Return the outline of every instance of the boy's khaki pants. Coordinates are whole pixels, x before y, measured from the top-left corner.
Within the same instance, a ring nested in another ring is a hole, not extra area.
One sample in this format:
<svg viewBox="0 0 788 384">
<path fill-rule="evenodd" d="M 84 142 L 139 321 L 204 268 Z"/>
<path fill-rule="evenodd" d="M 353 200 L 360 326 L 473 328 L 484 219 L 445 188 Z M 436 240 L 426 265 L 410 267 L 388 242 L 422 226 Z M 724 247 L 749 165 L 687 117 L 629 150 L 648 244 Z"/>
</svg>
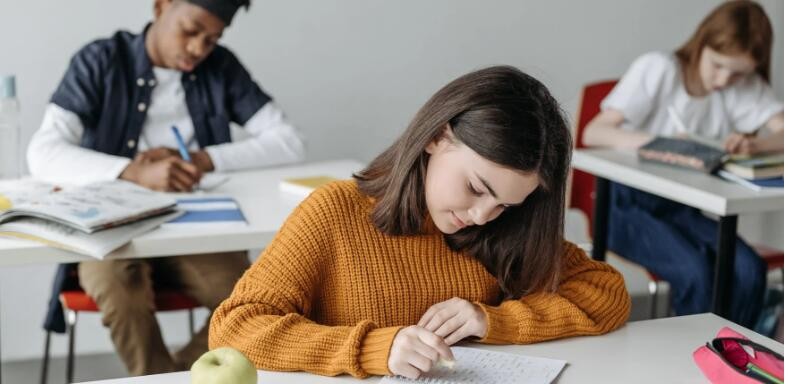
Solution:
<svg viewBox="0 0 788 384">
<path fill-rule="evenodd" d="M 196 359 L 207 350 L 208 323 L 204 325 L 180 351 L 171 356 L 165 345 L 155 316 L 154 287 L 171 287 L 191 296 L 196 301 L 213 311 L 231 292 L 236 282 L 250 264 L 246 252 L 207 254 L 140 259 L 89 261 L 80 263 L 78 269 L 81 286 L 96 302 L 101 311 L 103 324 L 109 328 L 115 348 L 131 375 L 143 375 L 183 370 L 187 370 Z"/>
</svg>

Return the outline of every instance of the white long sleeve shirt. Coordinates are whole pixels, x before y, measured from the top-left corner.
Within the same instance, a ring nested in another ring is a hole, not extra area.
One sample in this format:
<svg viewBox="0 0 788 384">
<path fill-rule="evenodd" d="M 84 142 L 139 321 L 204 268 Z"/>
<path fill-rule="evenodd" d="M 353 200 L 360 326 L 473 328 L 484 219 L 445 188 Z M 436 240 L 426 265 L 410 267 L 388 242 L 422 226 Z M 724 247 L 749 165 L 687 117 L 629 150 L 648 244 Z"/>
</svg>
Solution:
<svg viewBox="0 0 788 384">
<path fill-rule="evenodd" d="M 116 179 L 132 160 L 124 157 L 109 155 L 79 146 L 85 129 L 77 114 L 50 103 L 46 109 L 41 127 L 32 137 L 27 154 L 30 171 L 35 178 L 57 183 L 85 184 L 92 182 Z M 286 119 L 282 111 L 272 102 L 268 102 L 249 119 L 243 127 L 250 137 L 240 141 L 221 144 L 204 148 L 211 158 L 216 172 L 220 172 L 276 165 L 303 161 L 305 153 L 304 143 L 300 134 Z M 170 127 L 177 126 L 190 150 L 200 149 L 194 138 L 194 130 L 186 104 L 183 90 L 180 81 L 181 72 L 160 68 L 154 68 L 158 84 L 153 92 L 137 147 L 138 151 L 159 147 L 178 148 Z"/>
</svg>

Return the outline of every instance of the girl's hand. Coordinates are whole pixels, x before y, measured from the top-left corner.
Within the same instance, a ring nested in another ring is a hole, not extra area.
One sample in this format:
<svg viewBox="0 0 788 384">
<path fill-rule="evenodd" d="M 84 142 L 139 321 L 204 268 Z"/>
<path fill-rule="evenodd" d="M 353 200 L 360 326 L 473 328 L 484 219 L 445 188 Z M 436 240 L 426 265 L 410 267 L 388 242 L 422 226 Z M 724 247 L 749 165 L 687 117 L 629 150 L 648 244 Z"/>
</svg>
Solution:
<svg viewBox="0 0 788 384">
<path fill-rule="evenodd" d="M 758 152 L 757 145 L 757 138 L 753 135 L 749 135 L 737 133 L 732 133 L 725 141 L 724 145 L 725 149 L 728 153 L 735 154 L 751 155 Z"/>
<path fill-rule="evenodd" d="M 436 304 L 429 308 L 419 321 L 417 325 L 423 327 L 428 330 L 443 338 L 446 344 L 452 345 L 467 337 L 475 337 L 482 338 L 486 335 L 488 327 L 487 319 L 483 310 L 478 306 L 466 300 L 455 297 L 446 301 Z"/>
<path fill-rule="evenodd" d="M 453 354 L 442 338 L 423 328 L 418 326 L 410 326 L 400 330 L 395 337 L 393 341 L 389 356 L 388 367 L 393 374 L 403 376 L 412 379 L 416 379 L 422 374 L 430 371 L 440 358 L 449 360 L 453 360 Z"/>
</svg>

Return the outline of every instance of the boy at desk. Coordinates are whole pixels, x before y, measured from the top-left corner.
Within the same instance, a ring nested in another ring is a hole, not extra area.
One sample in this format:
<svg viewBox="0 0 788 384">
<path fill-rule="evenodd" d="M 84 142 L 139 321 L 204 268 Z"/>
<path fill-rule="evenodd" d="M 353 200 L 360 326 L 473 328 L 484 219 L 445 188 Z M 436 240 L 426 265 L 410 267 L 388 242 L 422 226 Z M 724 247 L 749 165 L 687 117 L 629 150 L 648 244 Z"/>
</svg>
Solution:
<svg viewBox="0 0 788 384">
<path fill-rule="evenodd" d="M 33 137 L 28 150 L 28 160 L 33 177 L 59 182 L 82 183 L 104 180 L 125 179 L 155 190 L 184 192 L 192 190 L 205 172 L 238 170 L 301 161 L 305 152 L 299 133 L 285 119 L 282 112 L 260 88 L 232 52 L 217 43 L 240 7 L 249 7 L 249 0 L 154 0 L 154 19 L 138 34 L 120 31 L 108 38 L 91 42 L 75 54 L 45 113 L 42 125 Z M 154 284 L 175 284 L 201 304 L 213 310 L 229 294 L 236 281 L 249 264 L 246 251 L 219 255 L 211 254 L 146 259 L 81 262 L 78 267 L 80 285 L 97 302 L 116 348 L 131 375 L 140 375 L 186 369 L 207 349 L 207 327 L 202 328 L 183 349 L 171 356 L 165 346 L 154 313 Z M 56 300 L 51 305 L 46 327 L 54 330 L 63 329 L 62 313 Z M 242 125 L 252 136 L 245 140 L 231 143 L 230 121 Z M 190 153 L 186 160 L 179 155 L 171 126 L 177 126 Z M 54 289 L 59 291 L 72 266 L 61 266 Z"/>
</svg>

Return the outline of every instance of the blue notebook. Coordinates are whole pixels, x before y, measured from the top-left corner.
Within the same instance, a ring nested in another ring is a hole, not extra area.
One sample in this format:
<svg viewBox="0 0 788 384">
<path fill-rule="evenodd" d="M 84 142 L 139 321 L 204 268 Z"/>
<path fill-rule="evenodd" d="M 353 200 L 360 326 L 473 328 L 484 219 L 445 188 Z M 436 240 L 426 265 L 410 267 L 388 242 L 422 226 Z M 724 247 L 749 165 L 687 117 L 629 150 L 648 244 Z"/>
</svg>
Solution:
<svg viewBox="0 0 788 384">
<path fill-rule="evenodd" d="M 761 187 L 772 188 L 784 188 L 784 177 L 774 177 L 776 178 L 771 178 L 756 180 L 750 180 L 750 182 Z"/>
<path fill-rule="evenodd" d="M 184 214 L 165 224 L 165 226 L 181 226 L 186 225 L 209 226 L 248 225 L 239 205 L 232 197 L 204 197 L 194 196 L 196 197 L 177 198 L 177 209 L 185 212 Z"/>
</svg>

